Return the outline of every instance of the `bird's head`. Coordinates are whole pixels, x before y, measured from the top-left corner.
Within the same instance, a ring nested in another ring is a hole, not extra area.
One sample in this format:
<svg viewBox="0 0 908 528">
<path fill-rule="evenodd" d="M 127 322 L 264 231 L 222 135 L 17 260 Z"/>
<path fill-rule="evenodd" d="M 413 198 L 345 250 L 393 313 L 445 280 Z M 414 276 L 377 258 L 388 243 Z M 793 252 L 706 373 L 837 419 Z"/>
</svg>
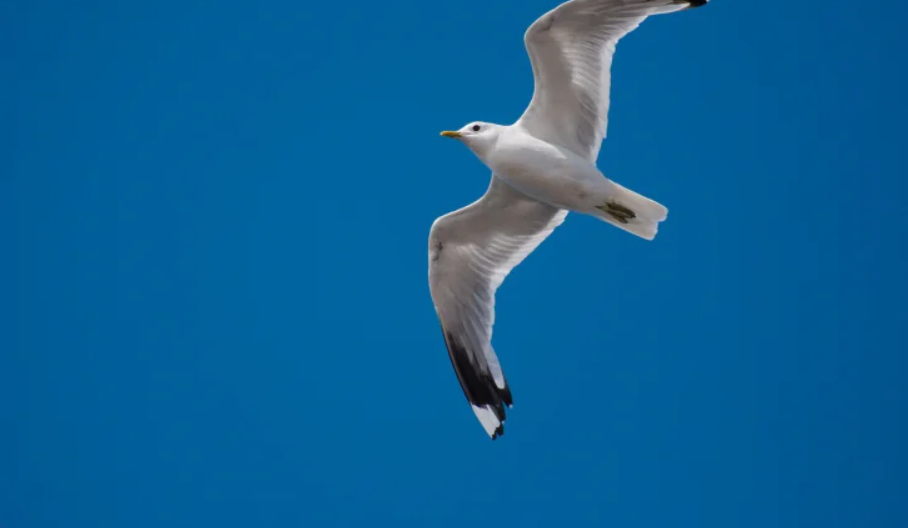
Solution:
<svg viewBox="0 0 908 528">
<path fill-rule="evenodd" d="M 456 131 L 442 131 L 440 136 L 456 139 L 464 143 L 476 154 L 481 158 L 492 148 L 494 147 L 504 127 L 495 124 L 480 122 L 473 122 Z"/>
</svg>

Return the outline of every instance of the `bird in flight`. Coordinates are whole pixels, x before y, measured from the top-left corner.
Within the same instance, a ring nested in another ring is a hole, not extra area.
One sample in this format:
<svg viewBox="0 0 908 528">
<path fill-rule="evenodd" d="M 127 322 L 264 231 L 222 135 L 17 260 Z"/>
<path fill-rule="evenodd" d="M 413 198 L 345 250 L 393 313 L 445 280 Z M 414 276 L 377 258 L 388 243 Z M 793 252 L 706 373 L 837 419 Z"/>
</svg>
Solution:
<svg viewBox="0 0 908 528">
<path fill-rule="evenodd" d="M 528 108 L 516 123 L 506 126 L 474 121 L 457 131 L 445 131 L 440 135 L 462 141 L 493 173 L 487 193 L 473 204 L 436 219 L 429 235 L 429 286 L 453 368 L 465 394 L 484 430 L 494 440 L 503 434 L 507 408 L 513 405 L 512 395 L 491 342 L 496 291 L 510 271 L 519 264 L 563 222 L 569 211 L 590 215 L 647 240 L 652 240 L 668 212 L 665 207 L 606 178 L 596 167 L 600 146 L 606 134 L 612 61 L 617 42 L 640 25 L 649 16 L 704 6 L 708 0 L 569 0 L 532 23 L 524 38 L 535 78 L 535 91 Z"/>
</svg>

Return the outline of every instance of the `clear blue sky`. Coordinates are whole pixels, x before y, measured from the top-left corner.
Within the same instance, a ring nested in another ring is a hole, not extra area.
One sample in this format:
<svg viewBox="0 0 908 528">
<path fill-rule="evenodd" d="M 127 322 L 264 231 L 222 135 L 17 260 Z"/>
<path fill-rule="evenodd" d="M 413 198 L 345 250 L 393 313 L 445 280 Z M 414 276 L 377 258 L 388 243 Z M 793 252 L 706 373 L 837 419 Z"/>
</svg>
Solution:
<svg viewBox="0 0 908 528">
<path fill-rule="evenodd" d="M 516 398 L 505 436 L 493 444 L 478 425 L 451 370 L 427 288 L 427 235 L 433 219 L 480 196 L 490 175 L 466 149 L 437 135 L 475 119 L 508 123 L 519 117 L 532 93 L 532 76 L 522 43 L 523 31 L 556 0 L 163 2 L 6 2 L 0 9 L 0 524 L 4 528 L 428 526 L 801 527 L 908 527 L 908 362 L 906 182 L 906 4 L 902 2 L 771 2 L 716 0 L 706 8 L 649 20 L 618 47 L 609 134 L 599 167 L 619 182 L 667 205 L 672 212 L 655 243 L 646 243 L 594 219 L 573 216 L 500 289 L 495 342 Z"/>
</svg>

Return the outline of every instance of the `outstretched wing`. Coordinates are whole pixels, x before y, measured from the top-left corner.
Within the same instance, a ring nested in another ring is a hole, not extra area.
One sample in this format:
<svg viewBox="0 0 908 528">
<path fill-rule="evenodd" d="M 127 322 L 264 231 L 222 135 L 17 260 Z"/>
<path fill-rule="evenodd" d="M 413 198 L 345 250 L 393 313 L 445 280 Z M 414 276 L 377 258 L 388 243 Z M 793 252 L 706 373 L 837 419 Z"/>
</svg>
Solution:
<svg viewBox="0 0 908 528">
<path fill-rule="evenodd" d="M 607 128 L 612 61 L 617 42 L 640 25 L 650 15 L 661 14 L 704 5 L 708 0 L 571 0 L 557 7 L 534 22 L 525 34 L 525 44 L 532 63 L 535 80 L 535 92 L 529 107 L 518 122 L 536 137 L 571 150 L 595 163 Z"/>
<path fill-rule="evenodd" d="M 502 434 L 506 406 L 512 406 L 512 397 L 497 357 L 491 345 L 494 316 L 495 292 L 512 269 L 525 259 L 565 219 L 567 212 L 530 198 L 493 176 L 489 189 L 483 197 L 471 205 L 440 218 L 433 224 L 429 239 L 429 278 L 431 295 L 441 324 L 450 359 L 465 394 L 483 427 L 493 440 Z"/>
</svg>

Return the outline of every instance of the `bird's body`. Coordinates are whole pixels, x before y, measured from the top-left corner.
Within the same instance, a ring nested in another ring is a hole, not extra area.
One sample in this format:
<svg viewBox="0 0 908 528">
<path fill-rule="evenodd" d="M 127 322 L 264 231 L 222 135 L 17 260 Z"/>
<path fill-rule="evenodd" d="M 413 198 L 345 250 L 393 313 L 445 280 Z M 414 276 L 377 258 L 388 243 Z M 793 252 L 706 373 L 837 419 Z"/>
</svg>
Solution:
<svg viewBox="0 0 908 528">
<path fill-rule="evenodd" d="M 606 132 L 612 60 L 617 42 L 649 16 L 705 5 L 707 0 L 569 0 L 538 19 L 526 32 L 525 41 L 534 73 L 536 89 L 528 109 L 513 125 L 506 126 L 477 122 L 441 135 L 461 140 L 494 172 L 486 194 L 473 204 L 438 218 L 433 225 L 429 239 L 429 275 L 430 289 L 454 370 L 478 419 L 492 439 L 502 434 L 506 407 L 513 405 L 512 396 L 491 342 L 496 291 L 507 275 L 563 222 L 569 211 L 593 216 L 649 241 L 654 238 L 668 211 L 665 207 L 605 177 L 595 165 Z"/>
<path fill-rule="evenodd" d="M 633 193 L 611 181 L 601 173 L 595 164 L 568 149 L 538 138 L 519 123 L 509 126 L 498 126 L 494 147 L 475 153 L 491 169 L 496 176 L 515 189 L 532 198 L 560 209 L 578 213 L 592 215 L 610 222 L 617 222 L 620 228 L 632 230 L 636 227 L 653 228 L 652 234 L 648 230 L 634 233 L 649 239 L 655 236 L 655 225 L 666 218 L 667 210 L 660 205 Z M 623 225 L 605 210 L 610 203 L 628 208 L 636 216 Z"/>
<path fill-rule="evenodd" d="M 590 213 L 607 199 L 607 181 L 594 164 L 565 148 L 557 146 L 535 137 L 518 124 L 502 128 L 495 148 L 484 157 L 479 156 L 497 176 L 516 189 L 531 197 L 559 208 L 579 212 Z"/>
</svg>

